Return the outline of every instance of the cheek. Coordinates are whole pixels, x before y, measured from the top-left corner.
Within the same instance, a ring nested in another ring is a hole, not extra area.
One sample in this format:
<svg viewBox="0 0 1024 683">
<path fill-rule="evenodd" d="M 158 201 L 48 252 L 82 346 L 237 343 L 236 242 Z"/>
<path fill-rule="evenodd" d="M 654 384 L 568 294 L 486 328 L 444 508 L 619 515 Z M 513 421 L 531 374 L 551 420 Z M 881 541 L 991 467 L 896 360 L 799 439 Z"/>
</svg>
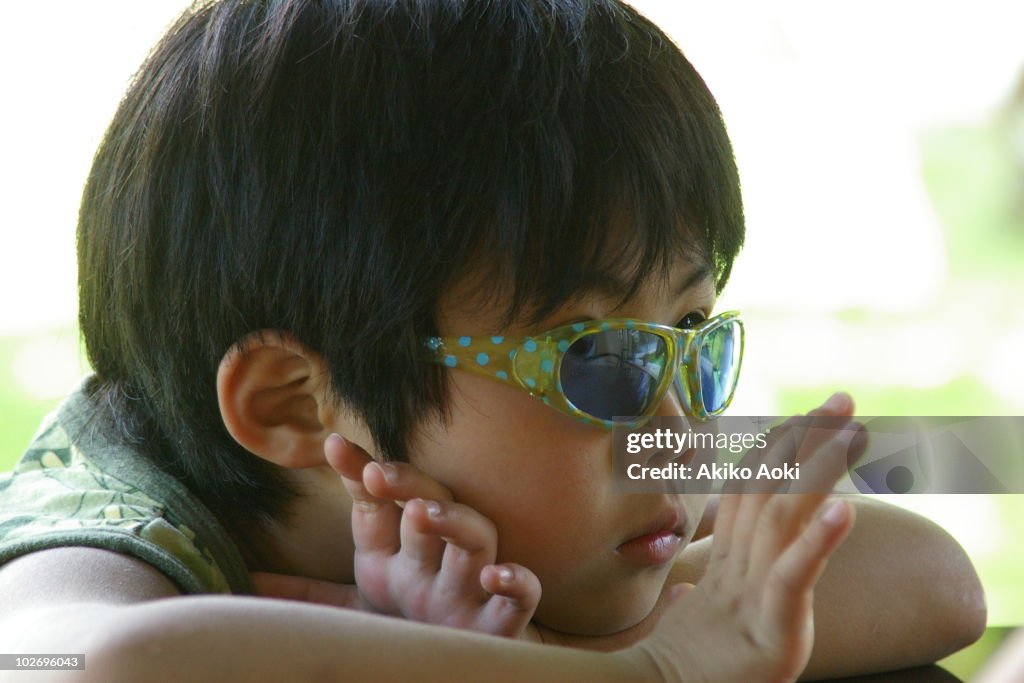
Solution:
<svg viewBox="0 0 1024 683">
<path fill-rule="evenodd" d="M 439 424 L 425 425 L 414 442 L 412 462 L 451 490 L 456 499 L 490 518 L 498 526 L 501 559 L 523 561 L 532 558 L 554 559 L 592 542 L 605 526 L 598 512 L 606 509 L 611 489 L 610 435 L 579 423 L 551 409 L 533 397 L 486 379 L 452 372 L 450 397 L 452 421 L 445 427 Z"/>
</svg>

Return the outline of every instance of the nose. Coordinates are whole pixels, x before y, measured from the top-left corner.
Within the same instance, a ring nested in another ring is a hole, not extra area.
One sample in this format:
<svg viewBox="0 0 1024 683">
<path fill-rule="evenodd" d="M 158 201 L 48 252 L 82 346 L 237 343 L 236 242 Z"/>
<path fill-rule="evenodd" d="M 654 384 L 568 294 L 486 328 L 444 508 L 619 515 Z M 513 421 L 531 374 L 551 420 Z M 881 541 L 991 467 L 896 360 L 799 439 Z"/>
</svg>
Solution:
<svg viewBox="0 0 1024 683">
<path fill-rule="evenodd" d="M 660 402 L 657 410 L 654 415 L 657 417 L 683 417 L 687 415 L 682 398 L 679 394 L 679 389 L 676 382 L 673 381 Z"/>
</svg>

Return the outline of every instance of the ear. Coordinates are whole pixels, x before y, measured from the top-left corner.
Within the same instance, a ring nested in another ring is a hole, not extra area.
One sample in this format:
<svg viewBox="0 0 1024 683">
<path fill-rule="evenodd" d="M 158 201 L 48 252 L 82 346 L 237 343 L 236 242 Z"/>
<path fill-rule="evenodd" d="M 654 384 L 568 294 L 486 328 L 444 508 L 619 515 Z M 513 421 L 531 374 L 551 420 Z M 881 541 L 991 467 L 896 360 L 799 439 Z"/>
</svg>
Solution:
<svg viewBox="0 0 1024 683">
<path fill-rule="evenodd" d="M 323 444 L 329 434 L 335 430 L 335 415 L 325 399 L 328 372 L 321 356 L 286 333 L 275 330 L 261 330 L 250 334 L 231 348 L 222 359 L 217 376 L 217 390 L 220 412 L 226 428 L 237 442 L 252 453 L 283 467 L 300 468 L 324 465 Z"/>
</svg>

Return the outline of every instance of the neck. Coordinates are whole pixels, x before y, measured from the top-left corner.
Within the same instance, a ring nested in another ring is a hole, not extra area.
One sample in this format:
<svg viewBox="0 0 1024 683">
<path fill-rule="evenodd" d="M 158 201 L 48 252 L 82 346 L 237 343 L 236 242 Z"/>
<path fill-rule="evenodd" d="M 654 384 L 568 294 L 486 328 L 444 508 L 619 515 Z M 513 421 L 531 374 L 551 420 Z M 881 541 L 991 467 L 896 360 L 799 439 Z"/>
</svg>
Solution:
<svg viewBox="0 0 1024 683">
<path fill-rule="evenodd" d="M 303 495 L 293 503 L 285 517 L 272 523 L 258 533 L 231 533 L 250 570 L 301 576 L 340 583 L 354 584 L 353 558 L 354 550 L 351 529 L 351 499 L 337 475 L 330 466 L 324 466 L 298 469 L 290 472 Z"/>
</svg>

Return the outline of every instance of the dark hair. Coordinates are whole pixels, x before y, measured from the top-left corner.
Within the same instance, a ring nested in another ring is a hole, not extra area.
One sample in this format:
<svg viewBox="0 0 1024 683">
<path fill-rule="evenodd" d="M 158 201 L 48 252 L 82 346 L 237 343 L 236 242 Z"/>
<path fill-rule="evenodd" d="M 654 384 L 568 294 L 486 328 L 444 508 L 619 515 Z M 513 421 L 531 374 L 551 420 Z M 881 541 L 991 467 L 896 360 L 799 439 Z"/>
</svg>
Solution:
<svg viewBox="0 0 1024 683">
<path fill-rule="evenodd" d="M 526 313 L 539 320 L 609 269 L 628 281 L 624 299 L 683 252 L 709 264 L 720 292 L 743 238 L 743 212 L 732 150 L 717 105 L 699 75 L 664 34 L 630 7 L 613 0 L 228 0 L 193 7 L 179 18 L 139 70 L 104 137 L 84 190 L 78 230 L 81 329 L 97 379 L 94 399 L 109 422 L 161 467 L 176 476 L 230 526 L 280 518 L 299 491 L 284 470 L 246 453 L 225 430 L 217 406 L 215 375 L 223 354 L 251 330 L 285 330 L 325 357 L 335 399 L 361 414 L 385 458 L 405 460 L 409 433 L 425 415 L 446 415 L 445 373 L 419 359 L 420 340 L 434 333 L 438 299 L 474 267 L 508 284 L 507 319 Z"/>
</svg>

